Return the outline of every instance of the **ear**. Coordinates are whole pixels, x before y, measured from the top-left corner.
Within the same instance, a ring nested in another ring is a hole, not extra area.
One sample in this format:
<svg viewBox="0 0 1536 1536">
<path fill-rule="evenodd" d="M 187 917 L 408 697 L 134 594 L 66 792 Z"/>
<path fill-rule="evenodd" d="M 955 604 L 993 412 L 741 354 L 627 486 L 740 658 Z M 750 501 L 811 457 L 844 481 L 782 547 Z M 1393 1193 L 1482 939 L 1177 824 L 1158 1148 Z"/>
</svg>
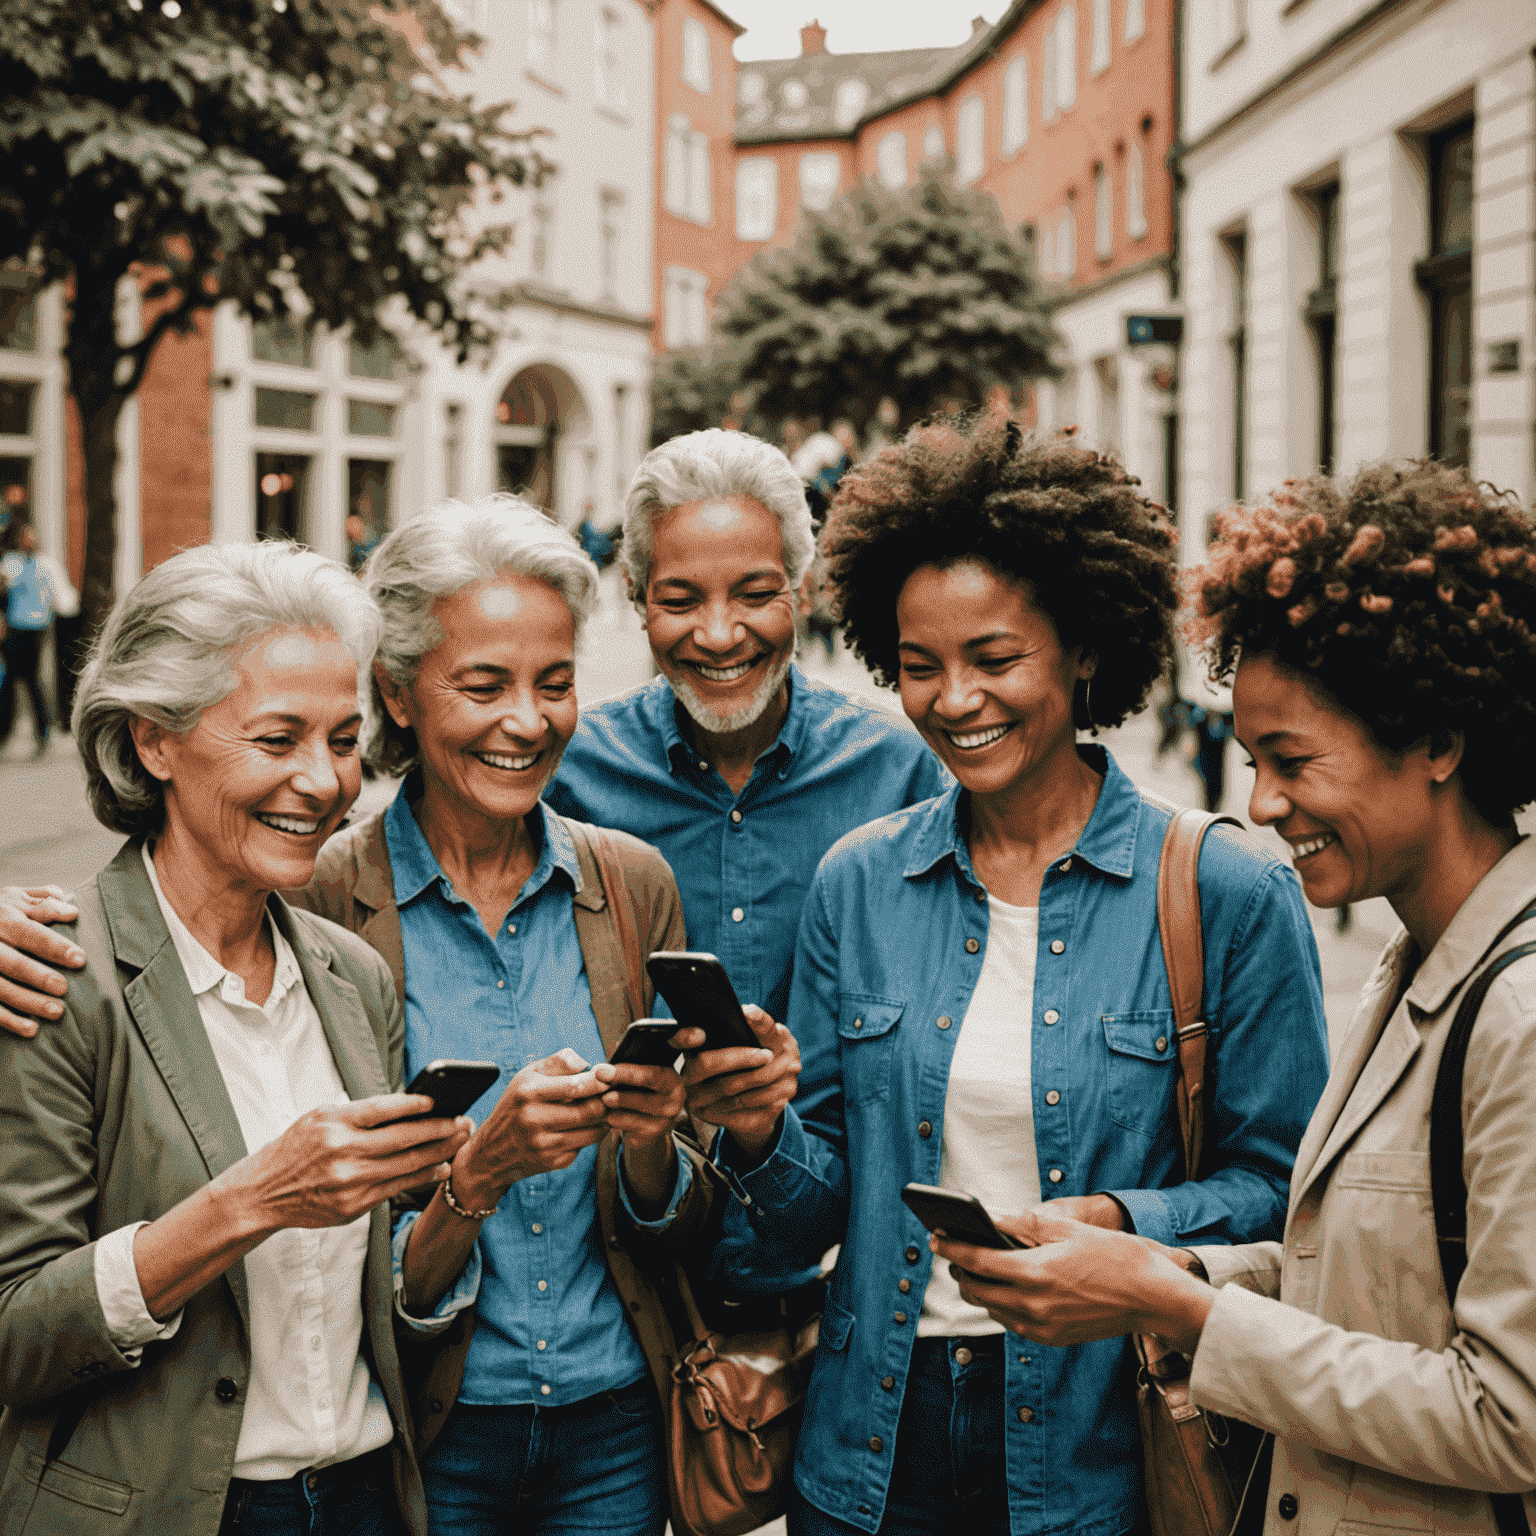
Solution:
<svg viewBox="0 0 1536 1536">
<path fill-rule="evenodd" d="M 373 675 L 386 710 L 396 725 L 402 728 L 411 728 L 411 723 L 403 698 L 404 688 L 393 680 L 379 661 L 373 663 Z"/>
<path fill-rule="evenodd" d="M 1099 664 L 1099 657 L 1095 654 L 1088 652 L 1085 648 L 1081 648 L 1077 666 L 1077 679 L 1089 682 L 1095 675 Z"/>
<path fill-rule="evenodd" d="M 162 783 L 168 783 L 172 779 L 173 767 L 171 750 L 175 739 L 174 735 L 158 724 L 144 717 L 134 716 L 130 720 L 129 729 L 140 761 L 149 774 Z"/>
<path fill-rule="evenodd" d="M 1425 751 L 1426 763 L 1430 777 L 1436 785 L 1445 785 L 1458 771 L 1465 747 L 1465 736 L 1459 732 L 1447 732 L 1431 738 Z"/>
</svg>

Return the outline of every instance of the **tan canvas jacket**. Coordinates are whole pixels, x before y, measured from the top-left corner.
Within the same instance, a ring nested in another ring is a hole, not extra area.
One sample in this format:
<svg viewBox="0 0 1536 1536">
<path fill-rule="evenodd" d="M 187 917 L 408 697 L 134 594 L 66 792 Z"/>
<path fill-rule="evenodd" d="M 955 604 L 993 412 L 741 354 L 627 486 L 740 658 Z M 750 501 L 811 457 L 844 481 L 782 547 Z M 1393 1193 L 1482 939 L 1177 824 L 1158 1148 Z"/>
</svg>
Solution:
<svg viewBox="0 0 1536 1536">
<path fill-rule="evenodd" d="M 1430 1196 L 1429 1113 L 1441 1053 L 1464 985 L 1503 925 L 1536 899 L 1536 839 L 1526 838 L 1483 879 L 1403 992 L 1413 948 L 1405 932 L 1388 945 L 1370 981 L 1294 1165 L 1284 1242 L 1195 1249 L 1219 1292 L 1195 1356 L 1191 1386 L 1196 1402 L 1277 1432 L 1266 1510 L 1265 1536 L 1382 1536 L 1402 1531 L 1492 1535 L 1496 1528 L 1487 1492 L 1523 1492 L 1528 1521 L 1536 1528 L 1536 1234 L 1536 955 L 1517 961 L 1495 981 L 1480 1012 L 1466 1059 L 1463 1109 L 1468 1261 L 1452 1314 L 1443 1284 Z M 1502 950 L 1536 937 L 1536 923 L 1527 923 L 1503 942 Z"/>
<path fill-rule="evenodd" d="M 137 1367 L 111 1342 L 94 1280 L 94 1236 L 163 1214 L 248 1152 L 193 995 L 160 911 L 137 844 L 131 841 L 75 899 L 81 913 L 71 932 L 88 958 L 85 970 L 71 978 L 63 1018 L 28 1041 L 0 1033 L 0 1403 L 0 1536 L 217 1536 L 232 1472 L 249 1374 L 249 1303 L 242 1263 L 188 1301 L 176 1335 L 147 1346 Z M 404 1042 L 403 1011 L 379 957 L 350 934 L 272 898 L 273 918 L 292 946 L 346 1090 L 353 1099 L 384 1093 L 401 1082 Z M 410 1423 L 396 1340 L 388 1210 L 382 1206 L 371 1219 L 363 1286 L 364 1348 L 397 1427 Z M 393 1447 L 396 1494 L 412 1536 L 426 1536 L 426 1506 L 408 1434 L 398 1434 Z M 56 1425 L 64 1444 L 47 1459 Z"/>
<path fill-rule="evenodd" d="M 628 834 L 561 818 L 576 846 L 582 888 L 572 896 L 575 922 L 601 1040 L 610 1053 L 630 1021 L 648 1014 L 655 997 L 648 978 L 640 971 L 641 998 L 633 997 L 632 968 L 607 901 L 594 850 L 600 847 L 610 868 L 617 872 L 631 906 L 630 926 L 644 952 L 684 949 L 686 942 L 680 898 L 669 866 L 655 848 Z M 289 896 L 365 938 L 389 964 L 400 996 L 404 996 L 403 939 L 381 812 L 334 836 L 322 850 L 311 885 Z M 631 1255 L 625 1241 L 631 1229 L 618 1198 L 617 1135 L 610 1135 L 600 1148 L 597 1171 L 598 1209 L 608 1267 L 665 1403 L 669 1395 L 673 1337 L 662 1303 Z M 472 1324 L 450 1328 L 442 1348 L 430 1359 L 412 1391 L 419 1451 L 423 1454 L 442 1430 L 456 1398 L 472 1333 Z M 694 1147 L 679 1143 L 695 1174 L 669 1233 L 669 1241 L 682 1242 L 702 1231 L 708 1219 L 717 1184 Z"/>
</svg>

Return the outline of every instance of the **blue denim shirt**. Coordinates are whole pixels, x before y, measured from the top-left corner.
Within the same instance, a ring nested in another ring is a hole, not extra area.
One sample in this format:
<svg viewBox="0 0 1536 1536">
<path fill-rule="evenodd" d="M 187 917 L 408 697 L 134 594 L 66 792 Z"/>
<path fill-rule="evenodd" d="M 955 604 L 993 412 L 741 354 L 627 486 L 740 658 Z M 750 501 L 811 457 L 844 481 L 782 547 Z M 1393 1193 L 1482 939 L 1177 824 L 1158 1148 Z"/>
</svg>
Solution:
<svg viewBox="0 0 1536 1536">
<path fill-rule="evenodd" d="M 517 1071 L 567 1045 L 591 1063 L 605 1059 L 573 916 L 571 896 L 581 886 L 575 846 L 559 820 L 541 805 L 542 843 L 539 861 L 493 940 L 472 905 L 455 893 L 410 811 L 410 777 L 385 814 L 385 830 L 403 937 L 406 984 L 406 1079 L 434 1058 L 495 1060 L 502 1074 L 468 1113 L 482 1124 Z M 444 1319 L 474 1298 L 478 1270 L 478 1312 L 459 1395 L 466 1403 L 562 1405 L 632 1382 L 646 1373 L 646 1363 L 604 1262 L 595 1190 L 596 1147 L 587 1147 L 570 1167 L 514 1183 L 481 1228 L 476 1248 L 449 1303 L 437 1309 Z"/>
<path fill-rule="evenodd" d="M 788 1022 L 803 1049 L 803 1074 L 774 1152 L 754 1171 L 729 1174 L 740 1198 L 730 1201 L 716 1269 L 745 1290 L 778 1283 L 787 1262 L 805 1266 L 841 1240 L 799 1439 L 795 1481 L 806 1498 L 830 1515 L 873 1533 L 882 1518 L 910 1355 L 932 1259 L 923 1227 L 899 1200 L 906 1182 L 939 1183 L 947 1081 L 955 1042 L 984 959 L 990 911 L 965 846 L 966 802 L 959 788 L 846 836 L 820 864 L 801 923 Z M 1106 775 L 1096 807 L 1075 848 L 1044 877 L 1032 1015 L 1019 1021 L 1021 1049 L 1030 1049 L 1041 1199 L 1108 1191 L 1126 1206 L 1139 1232 L 1167 1244 L 1240 1243 L 1281 1234 L 1293 1155 L 1327 1076 L 1326 1030 L 1317 951 L 1294 873 L 1228 827 L 1209 833 L 1201 857 L 1206 1016 L 1212 1026 L 1214 1097 L 1207 1111 L 1212 1173 L 1186 1184 L 1174 1110 L 1173 1014 L 1156 919 L 1158 854 L 1172 808 L 1138 790 L 1100 748 L 1084 748 L 1085 759 Z M 1133 1526 L 1142 1495 L 1131 1344 L 1120 1339 L 1066 1349 L 1006 1338 L 1006 1422 L 1011 1532 L 1119 1533 Z"/>
<path fill-rule="evenodd" d="M 822 855 L 843 835 L 871 819 L 940 793 L 952 780 L 903 716 L 810 681 L 796 667 L 791 671 L 789 712 L 773 746 L 761 756 L 740 796 L 691 750 L 679 729 L 675 695 L 662 677 L 581 713 L 579 725 L 545 797 L 563 815 L 632 833 L 658 848 L 672 868 L 681 892 L 689 945 L 720 957 L 742 1002 L 755 1002 L 780 1021 L 787 1006 L 796 932 L 806 891 Z"/>
</svg>

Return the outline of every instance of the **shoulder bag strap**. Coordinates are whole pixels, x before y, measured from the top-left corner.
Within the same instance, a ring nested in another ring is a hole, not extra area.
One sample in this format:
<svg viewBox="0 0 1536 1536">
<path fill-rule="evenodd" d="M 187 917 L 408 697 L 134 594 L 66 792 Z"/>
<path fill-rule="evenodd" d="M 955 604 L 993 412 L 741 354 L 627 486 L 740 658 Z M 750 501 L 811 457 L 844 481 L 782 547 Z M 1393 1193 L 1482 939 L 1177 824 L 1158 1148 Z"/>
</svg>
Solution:
<svg viewBox="0 0 1536 1536">
<path fill-rule="evenodd" d="M 1176 1105 L 1187 1180 L 1197 1179 L 1204 1150 L 1205 1091 L 1208 1026 L 1202 1015 L 1204 976 L 1203 939 L 1198 873 L 1200 850 L 1208 830 L 1219 822 L 1242 827 L 1235 817 L 1185 809 L 1177 812 L 1169 823 L 1161 848 L 1157 893 L 1158 924 L 1173 1006 L 1179 1076 L 1176 1091 Z"/>
<path fill-rule="evenodd" d="M 586 838 L 604 895 L 605 902 L 626 967 L 625 996 L 632 1021 L 646 1015 L 646 1001 L 642 954 L 629 890 L 610 854 L 600 829 L 583 826 L 581 835 Z"/>
</svg>

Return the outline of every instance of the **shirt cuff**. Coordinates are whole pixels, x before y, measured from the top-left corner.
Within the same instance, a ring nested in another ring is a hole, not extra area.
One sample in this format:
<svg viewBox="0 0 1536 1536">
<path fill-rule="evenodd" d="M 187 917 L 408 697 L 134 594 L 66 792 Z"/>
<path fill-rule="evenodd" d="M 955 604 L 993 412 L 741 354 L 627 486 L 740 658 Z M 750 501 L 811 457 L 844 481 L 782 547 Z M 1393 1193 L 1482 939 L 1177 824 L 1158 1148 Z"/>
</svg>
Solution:
<svg viewBox="0 0 1536 1536">
<path fill-rule="evenodd" d="M 794 1188 L 809 1171 L 806 1135 L 792 1107 L 786 1107 L 775 1143 L 763 1159 L 750 1169 L 739 1170 L 732 1166 L 730 1154 L 743 1155 L 727 1132 L 717 1138 L 712 1160 L 726 1180 L 735 1199 L 748 1208 L 757 1203 L 775 1204 L 794 1197 Z"/>
<path fill-rule="evenodd" d="M 1160 1192 L 1149 1190 L 1102 1190 L 1120 1205 L 1131 1223 L 1130 1231 L 1169 1247 L 1183 1246 L 1177 1241 L 1177 1231 L 1169 1203 Z"/>
<path fill-rule="evenodd" d="M 674 1181 L 673 1194 L 663 1215 L 654 1220 L 644 1220 L 638 1216 L 631 1202 L 627 1179 L 623 1171 L 621 1150 L 619 1188 L 621 1205 L 630 1222 L 639 1230 L 657 1232 L 663 1230 L 671 1224 L 681 1203 L 691 1188 L 693 1177 L 692 1166 L 674 1142 L 674 1152 L 677 1170 Z"/>
<path fill-rule="evenodd" d="M 459 1314 L 476 1301 L 482 1274 L 482 1262 L 478 1238 L 454 1285 L 443 1297 L 431 1315 L 420 1315 L 407 1310 L 403 1298 L 403 1260 L 408 1237 L 421 1212 L 410 1212 L 400 1220 L 393 1237 L 392 1256 L 395 1314 L 414 1334 L 429 1337 L 445 1332 Z"/>
<path fill-rule="evenodd" d="M 143 1347 L 146 1343 L 171 1338 L 178 1330 L 184 1313 L 180 1309 L 165 1323 L 158 1322 L 149 1314 L 144 1301 L 133 1255 L 134 1239 L 139 1229 L 149 1223 L 139 1222 L 119 1229 L 97 1240 L 93 1255 L 93 1269 L 98 1298 L 110 1338 L 132 1366 L 140 1363 Z"/>
</svg>

